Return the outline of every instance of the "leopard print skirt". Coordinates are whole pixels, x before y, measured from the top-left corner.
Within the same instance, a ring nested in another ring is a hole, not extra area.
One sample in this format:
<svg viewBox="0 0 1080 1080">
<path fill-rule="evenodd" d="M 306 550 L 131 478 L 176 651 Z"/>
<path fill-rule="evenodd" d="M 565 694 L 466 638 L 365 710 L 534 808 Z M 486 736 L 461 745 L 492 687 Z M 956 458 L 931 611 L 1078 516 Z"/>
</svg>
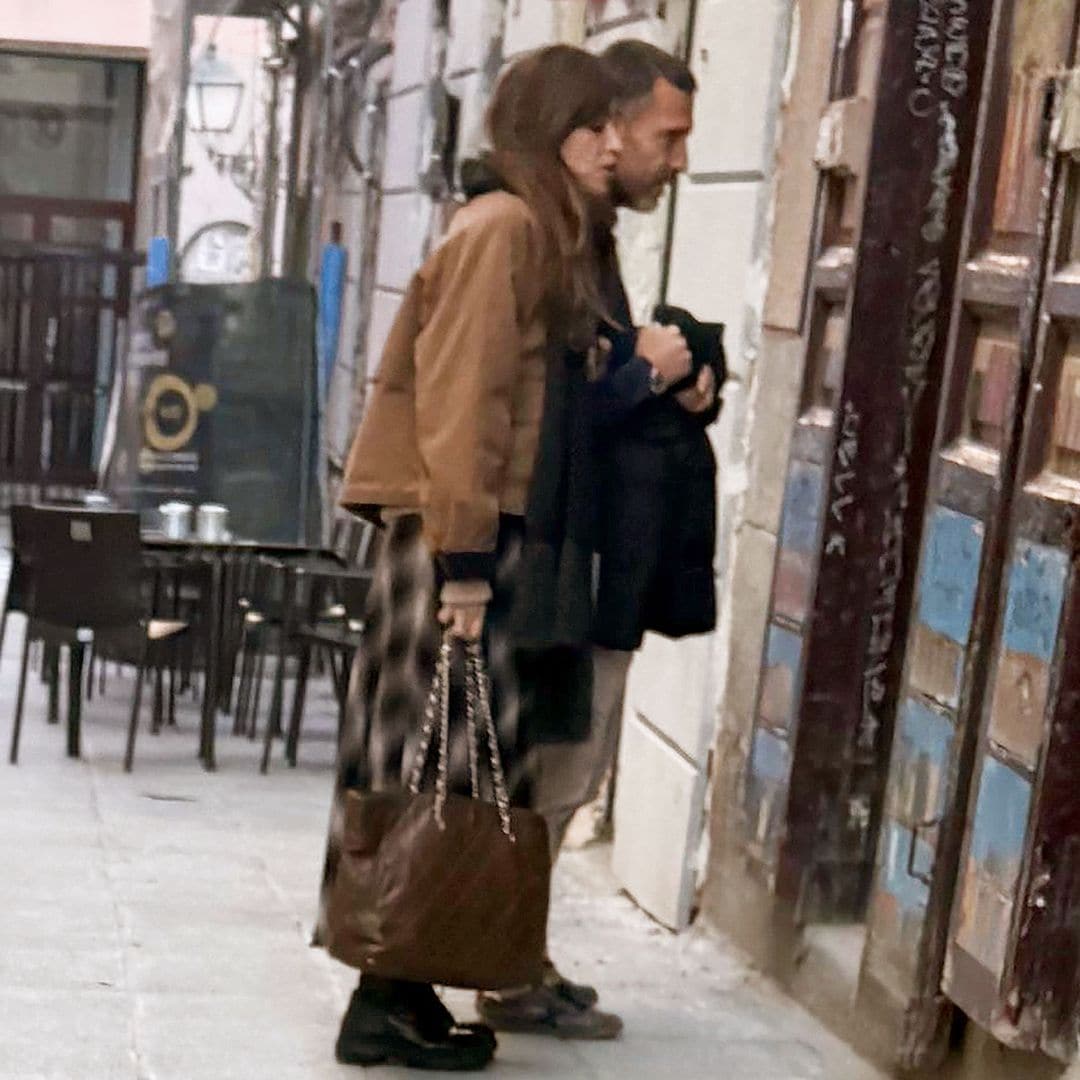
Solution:
<svg viewBox="0 0 1080 1080">
<path fill-rule="evenodd" d="M 357 654 L 351 674 L 346 719 L 339 751 L 335 791 L 330 818 L 315 943 L 325 942 L 325 923 L 329 893 L 335 881 L 344 830 L 345 793 L 350 790 L 375 791 L 405 787 L 413 764 L 441 640 L 437 619 L 438 585 L 434 563 L 422 535 L 420 518 L 415 514 L 392 519 L 382 536 L 365 618 L 364 645 Z M 518 804 L 528 802 L 524 747 L 520 745 L 521 693 L 508 626 L 521 557 L 523 529 L 518 519 L 505 518 L 500 534 L 496 575 L 485 627 L 485 653 L 492 686 L 492 710 L 510 790 Z M 468 792 L 468 757 L 461 711 L 460 657 L 456 657 L 452 693 L 449 775 L 452 788 Z"/>
</svg>

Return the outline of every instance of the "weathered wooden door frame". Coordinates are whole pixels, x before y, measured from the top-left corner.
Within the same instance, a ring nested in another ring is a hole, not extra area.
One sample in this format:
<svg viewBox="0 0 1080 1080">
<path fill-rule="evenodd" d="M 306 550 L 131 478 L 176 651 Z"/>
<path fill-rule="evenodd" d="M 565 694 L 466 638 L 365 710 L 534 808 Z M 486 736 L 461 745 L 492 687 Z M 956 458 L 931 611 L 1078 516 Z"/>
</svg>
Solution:
<svg viewBox="0 0 1080 1080">
<path fill-rule="evenodd" d="M 1080 736 L 1080 500 L 1075 467 L 1058 462 L 1059 450 L 1077 453 L 1074 402 L 1078 395 L 1076 326 L 1080 318 L 1080 292 L 1075 271 L 1080 238 L 1076 230 L 1080 189 L 1080 69 L 1058 70 L 1058 102 L 1044 188 L 1050 220 L 1041 276 L 1029 393 L 1021 401 L 1023 421 L 1012 482 L 1012 511 L 1006 524 L 1007 546 L 997 579 L 999 589 L 968 813 L 944 977 L 945 992 L 1002 1042 L 1018 1049 L 1042 1051 L 1066 1062 L 1075 1057 L 1080 1036 L 1080 802 L 1076 797 L 1077 748 Z M 1004 925 L 991 959 L 973 957 L 969 945 L 970 899 L 992 877 L 998 880 Z M 994 856 L 1000 870 L 985 866 L 986 811 L 999 806 L 1009 795 L 1008 836 Z M 1080 60 L 1080 3 L 1059 4 L 1065 68 Z M 1014 843 L 1015 856 L 1004 852 Z"/>
<path fill-rule="evenodd" d="M 795 436 L 791 462 L 814 462 L 820 479 L 806 500 L 811 513 L 784 528 L 775 582 L 782 580 L 785 538 L 801 531 L 809 542 L 805 569 L 814 597 L 802 629 L 802 650 L 792 687 L 787 740 L 790 768 L 782 812 L 778 814 L 775 863 L 768 873 L 780 898 L 794 906 L 797 920 L 860 919 L 869 890 L 906 626 L 938 399 L 961 223 L 957 209 L 966 192 L 991 0 L 929 0 L 924 4 L 889 3 L 870 147 L 867 188 L 848 310 L 843 376 L 824 440 L 801 417 Z M 770 645 L 766 645 L 757 720 L 769 685 Z M 749 790 L 753 790 L 755 762 L 751 760 Z"/>
<path fill-rule="evenodd" d="M 834 427 L 838 369 L 846 341 L 846 308 L 851 287 L 865 188 L 869 130 L 876 89 L 884 0 L 840 0 L 834 8 L 827 102 L 820 120 L 814 163 L 819 170 L 801 308 L 796 313 L 794 292 L 786 300 L 788 327 L 798 333 L 803 373 L 784 482 L 781 517 L 762 660 L 764 670 L 753 704 L 753 728 L 743 801 L 743 835 L 750 874 L 772 891 L 781 840 L 791 750 L 792 714 L 802 675 L 801 657 L 809 616 L 810 557 L 818 541 L 823 469 Z M 778 679 L 772 681 L 769 660 L 777 660 Z"/>
<path fill-rule="evenodd" d="M 1001 0 L 995 5 L 974 169 L 965 218 L 960 275 L 951 316 L 946 373 L 925 518 L 926 526 L 893 747 L 888 814 L 879 838 L 879 858 L 860 982 L 860 1001 L 886 1000 L 903 1018 L 896 1060 L 904 1068 L 928 1067 L 941 1055 L 951 1007 L 941 985 L 985 692 L 992 633 L 998 618 L 1001 575 L 1024 410 L 1036 345 L 1038 307 L 1045 267 L 1053 161 L 1047 150 L 1054 82 L 1026 59 L 1014 57 L 1015 33 L 1025 0 Z M 991 375 L 1009 378 L 1009 393 L 992 398 L 1000 413 L 994 448 L 973 438 L 973 413 L 989 423 L 986 404 L 972 397 L 979 350 L 984 363 L 1003 366 Z M 1002 341 L 979 332 L 983 324 L 1001 328 Z M 936 747 L 946 755 L 943 761 L 932 760 Z"/>
</svg>

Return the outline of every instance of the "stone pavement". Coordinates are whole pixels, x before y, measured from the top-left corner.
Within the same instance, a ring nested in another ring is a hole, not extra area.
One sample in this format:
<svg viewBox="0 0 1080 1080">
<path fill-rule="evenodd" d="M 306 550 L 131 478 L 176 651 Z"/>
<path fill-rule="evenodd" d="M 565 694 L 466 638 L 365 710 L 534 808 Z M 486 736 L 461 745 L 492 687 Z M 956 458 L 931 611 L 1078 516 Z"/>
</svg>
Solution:
<svg viewBox="0 0 1080 1080">
<path fill-rule="evenodd" d="M 268 777 L 257 774 L 257 745 L 221 732 L 218 773 L 206 775 L 195 762 L 196 707 L 189 699 L 181 707 L 178 727 L 154 737 L 143 727 L 132 776 L 119 769 L 132 677 L 110 673 L 107 693 L 84 707 L 84 760 L 64 758 L 62 730 L 46 725 L 41 680 L 31 676 L 20 766 L 5 763 L 23 621 L 15 617 L 0 665 L 0 824 L 0 1079 L 9 1080 L 306 1080 L 402 1074 L 382 1067 L 365 1073 L 335 1064 L 331 1046 L 354 974 L 308 946 L 330 792 L 332 709 L 325 686 L 312 695 L 313 730 L 302 742 L 300 768 L 289 770 L 277 759 Z M 678 938 L 657 927 L 625 898 L 607 872 L 607 850 L 601 847 L 567 854 L 559 868 L 552 937 L 555 953 L 570 975 L 597 981 L 606 1005 L 624 1015 L 627 1031 L 617 1044 L 586 1044 L 505 1036 L 490 1076 L 502 1078 L 659 1078 L 739 1080 L 865 1080 L 880 1076 L 751 970 L 725 941 L 700 929 Z M 471 1013 L 470 995 L 454 993 L 450 1002 L 460 1015 Z"/>
</svg>

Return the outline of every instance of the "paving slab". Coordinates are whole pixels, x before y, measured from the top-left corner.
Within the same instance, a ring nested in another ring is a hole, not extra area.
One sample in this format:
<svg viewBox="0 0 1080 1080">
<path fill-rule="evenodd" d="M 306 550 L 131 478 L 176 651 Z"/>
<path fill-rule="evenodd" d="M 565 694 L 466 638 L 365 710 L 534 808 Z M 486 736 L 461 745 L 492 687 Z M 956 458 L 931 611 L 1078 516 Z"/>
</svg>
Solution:
<svg viewBox="0 0 1080 1080">
<path fill-rule="evenodd" d="M 207 775 L 196 761 L 198 710 L 192 698 L 181 700 L 177 728 L 140 733 L 134 774 L 124 774 L 121 763 L 132 680 L 110 670 L 106 693 L 84 706 L 84 760 L 65 758 L 63 728 L 45 724 L 41 679 L 30 678 L 20 765 L 0 764 L 0 913 L 0 1080 L 341 1080 L 362 1075 L 379 1080 L 403 1075 L 386 1067 L 363 1071 L 334 1063 L 332 1042 L 356 975 L 309 945 L 332 785 L 334 703 L 327 684 L 314 683 L 299 768 L 286 767 L 278 744 L 269 776 L 257 772 L 262 743 L 231 736 L 231 721 L 220 721 L 218 771 Z M 534 1037 L 505 1037 L 490 1075 L 501 1080 L 678 1078 L 682 1080 L 872 1080 L 880 1076 L 759 975 L 725 939 L 700 927 L 676 936 L 651 921 L 623 895 L 610 872 L 610 849 L 601 846 L 567 853 L 557 871 L 551 937 L 554 956 L 569 976 L 597 983 L 605 1006 L 624 1016 L 627 1032 L 616 1044 L 572 1043 Z M 22 627 L 14 618 L 0 663 L 0 744 L 9 736 Z M 465 1020 L 474 1016 L 472 995 L 449 991 L 448 1003 Z"/>
</svg>

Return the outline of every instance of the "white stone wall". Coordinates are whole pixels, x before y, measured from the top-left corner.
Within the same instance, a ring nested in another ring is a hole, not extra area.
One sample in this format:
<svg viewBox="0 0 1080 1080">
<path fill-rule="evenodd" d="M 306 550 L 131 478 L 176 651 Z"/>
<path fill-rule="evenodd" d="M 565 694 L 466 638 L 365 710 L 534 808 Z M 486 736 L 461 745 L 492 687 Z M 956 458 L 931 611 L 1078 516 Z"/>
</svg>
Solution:
<svg viewBox="0 0 1080 1080">
<path fill-rule="evenodd" d="M 685 49 L 685 34 L 692 29 L 690 61 L 699 83 L 688 173 L 679 182 L 675 200 L 666 298 L 704 319 L 725 322 L 729 374 L 721 420 L 711 432 L 719 464 L 719 532 L 717 579 L 722 617 L 716 635 L 676 642 L 650 635 L 631 669 L 616 792 L 615 827 L 615 871 L 629 892 L 656 918 L 675 929 L 686 926 L 691 916 L 700 874 L 710 762 L 732 628 L 727 616 L 730 585 L 726 571 L 733 530 L 746 484 L 745 439 L 747 390 L 756 360 L 765 278 L 764 236 L 774 135 L 771 124 L 783 72 L 789 29 L 788 0 L 699 0 L 690 28 L 687 5 L 668 3 L 664 19 L 647 12 L 634 17 L 635 8 L 656 6 L 613 0 L 592 13 L 590 47 L 601 48 L 618 36 L 643 37 L 673 51 Z M 668 212 L 666 205 L 649 217 L 624 212 L 620 219 L 620 252 L 637 319 L 645 319 L 659 294 Z"/>
<path fill-rule="evenodd" d="M 364 100 L 358 106 L 351 137 L 360 159 L 372 175 L 362 175 L 347 161 L 338 161 L 338 174 L 326 184 L 328 194 L 324 212 L 324 235 L 328 234 L 329 222 L 338 221 L 342 227 L 342 240 L 347 256 L 338 350 L 328 393 L 324 419 L 326 447 L 336 475 L 342 471 L 362 405 L 371 328 L 380 315 L 379 307 L 389 302 L 396 311 L 396 296 L 386 292 L 376 294 L 374 300 L 366 294 L 367 245 L 374 234 L 368 217 L 375 204 L 374 189 L 381 179 L 380 163 L 372 158 L 380 153 L 381 135 L 385 122 L 378 105 L 381 87 L 389 81 L 393 60 L 388 57 L 374 64 L 365 81 Z"/>
<path fill-rule="evenodd" d="M 383 188 L 376 269 L 376 280 L 368 331 L 366 379 L 374 377 L 385 341 L 408 280 L 421 261 L 430 203 L 419 187 L 426 133 L 424 90 L 427 82 L 434 39 L 435 0 L 401 0 L 396 13 L 392 72 L 387 103 L 386 139 L 382 180 Z"/>
<path fill-rule="evenodd" d="M 484 113 L 491 84 L 503 59 L 553 40 L 581 40 L 584 36 L 585 0 L 451 0 L 447 26 L 438 27 L 436 0 L 400 0 L 395 18 L 393 70 L 387 108 L 387 129 L 375 292 L 371 308 L 367 350 L 367 379 L 374 377 L 383 347 L 406 284 L 422 260 L 437 227 L 434 202 L 422 186 L 422 178 L 429 165 L 434 135 L 429 105 L 430 81 L 438 76 L 460 104 L 458 162 L 475 154 L 482 144 Z"/>
<path fill-rule="evenodd" d="M 146 55 L 150 47 L 151 21 L 151 0 L 4 0 L 0 5 L 0 48 L 31 44 L 47 49 L 72 49 L 93 54 L 129 54 L 138 58 Z"/>
<path fill-rule="evenodd" d="M 535 48 L 557 42 L 581 45 L 585 39 L 587 0 L 547 0 L 539 3 L 534 0 L 506 0 L 506 10 L 503 46 L 504 56 L 508 59 Z"/>
<path fill-rule="evenodd" d="M 261 157 L 265 140 L 266 83 L 261 62 L 269 50 L 265 25 L 257 19 L 199 16 L 194 19 L 191 56 L 194 64 L 203 54 L 208 42 L 213 40 L 219 58 L 230 65 L 243 84 L 235 129 L 227 134 L 211 134 L 195 131 L 196 119 L 189 110 L 184 145 L 185 174 L 181 183 L 177 251 L 183 280 L 253 280 L 258 274 L 258 263 L 250 235 L 230 248 L 217 276 L 205 268 L 206 258 L 182 258 L 199 231 L 224 223 L 252 230 L 259 214 L 260 197 L 250 198 L 215 164 L 208 150 L 230 154 L 255 153 Z"/>
</svg>

